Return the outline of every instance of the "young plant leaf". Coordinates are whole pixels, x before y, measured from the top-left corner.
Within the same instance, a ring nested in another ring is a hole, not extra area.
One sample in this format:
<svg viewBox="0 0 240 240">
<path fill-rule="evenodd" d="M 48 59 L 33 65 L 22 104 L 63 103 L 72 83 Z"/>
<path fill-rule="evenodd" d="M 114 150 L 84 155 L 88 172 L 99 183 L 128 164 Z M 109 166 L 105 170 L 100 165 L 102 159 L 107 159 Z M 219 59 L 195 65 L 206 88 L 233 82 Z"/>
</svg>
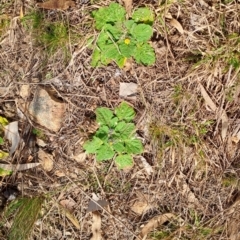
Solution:
<svg viewBox="0 0 240 240">
<path fill-rule="evenodd" d="M 135 125 L 132 123 L 128 123 L 121 121 L 123 122 L 118 122 L 120 123 L 116 126 L 115 131 L 115 132 L 120 133 L 121 140 L 122 139 L 131 139 L 133 134 L 135 133 Z"/>
<path fill-rule="evenodd" d="M 153 35 L 153 31 L 152 27 L 146 24 L 139 24 L 137 25 L 132 29 L 131 34 L 138 42 L 145 42 L 149 40 L 150 40 L 151 36 Z"/>
<path fill-rule="evenodd" d="M 106 23 L 119 22 L 123 21 L 125 17 L 126 12 L 124 8 L 120 5 L 116 3 L 112 3 L 107 7 L 103 7 L 96 11 L 93 11 L 93 16 L 96 22 L 96 29 L 101 30 L 104 26 Z"/>
<path fill-rule="evenodd" d="M 140 140 L 136 139 L 128 139 L 130 140 L 125 140 L 125 144 L 126 152 L 129 154 L 141 154 L 143 152 L 143 148 L 142 143 Z"/>
<path fill-rule="evenodd" d="M 95 135 L 95 136 L 105 142 L 107 142 L 108 138 L 109 129 L 108 126 L 107 126 L 104 125 L 100 127 L 97 131 Z"/>
<path fill-rule="evenodd" d="M 13 171 L 7 170 L 0 168 L 0 177 L 2 177 L 6 176 L 11 175 Z"/>
<path fill-rule="evenodd" d="M 97 48 L 95 48 L 92 55 L 91 66 L 93 67 L 97 67 L 98 66 L 101 59 L 101 51 Z"/>
<path fill-rule="evenodd" d="M 133 55 L 136 49 L 136 44 L 135 44 L 132 42 L 128 43 L 130 44 L 125 44 L 124 42 L 120 44 L 119 45 L 119 49 L 121 53 L 124 57 L 129 58 Z"/>
<path fill-rule="evenodd" d="M 100 107 L 102 108 L 97 108 L 96 113 L 96 120 L 98 124 L 103 125 L 109 125 L 111 121 L 111 120 L 113 117 L 113 112 L 109 109 L 105 107 Z"/>
<path fill-rule="evenodd" d="M 111 43 L 109 41 L 109 35 L 104 31 L 102 31 L 99 35 L 97 40 L 97 44 L 100 49 L 102 50 L 106 45 L 107 44 Z"/>
<path fill-rule="evenodd" d="M 137 25 L 135 21 L 133 20 L 126 20 L 124 23 L 124 25 L 129 33 L 131 32 L 133 28 Z"/>
<path fill-rule="evenodd" d="M 105 144 L 103 145 L 97 150 L 96 159 L 98 161 L 100 161 L 112 159 L 115 153 L 113 150 L 109 145 Z"/>
<path fill-rule="evenodd" d="M 83 146 L 83 147 L 86 151 L 88 153 L 96 153 L 99 148 L 100 148 L 103 143 L 103 141 L 97 137 L 94 136 L 92 141 L 87 141 Z"/>
<path fill-rule="evenodd" d="M 133 160 L 131 156 L 126 154 L 124 155 L 120 155 L 115 158 L 115 162 L 118 168 L 121 169 L 129 168 L 133 166 Z"/>
<path fill-rule="evenodd" d="M 148 8 L 139 8 L 135 11 L 134 12 L 132 16 L 132 19 L 136 22 L 142 22 L 152 24 L 154 20 L 154 15 L 152 11 Z"/>
<path fill-rule="evenodd" d="M 125 153 L 126 151 L 125 147 L 123 142 L 118 142 L 116 143 L 115 143 L 112 145 L 114 150 L 119 153 Z"/>
<path fill-rule="evenodd" d="M 125 18 L 126 12 L 124 8 L 124 7 L 119 4 L 115 3 L 111 3 L 108 8 L 108 19 L 109 19 L 111 20 L 107 22 L 123 22 Z"/>
<path fill-rule="evenodd" d="M 122 55 L 117 59 L 115 59 L 115 61 L 119 68 L 123 68 L 125 65 L 127 58 Z"/>
<path fill-rule="evenodd" d="M 0 145 L 4 143 L 4 141 L 2 137 L 0 137 Z"/>
<path fill-rule="evenodd" d="M 135 116 L 135 112 L 134 109 L 125 102 L 123 102 L 116 108 L 115 109 L 115 113 L 119 120 L 126 120 L 124 121 L 129 122 L 133 120 Z"/>
<path fill-rule="evenodd" d="M 1 116 L 0 117 L 0 127 L 4 127 L 4 126 L 8 125 L 8 120 L 5 118 Z"/>
<path fill-rule="evenodd" d="M 112 118 L 110 122 L 110 126 L 111 128 L 115 128 L 117 126 L 118 122 L 118 118 L 117 117 L 113 117 L 115 118 Z"/>
<path fill-rule="evenodd" d="M 9 156 L 9 153 L 5 152 L 1 150 L 0 151 L 0 159 L 3 159 Z"/>
<path fill-rule="evenodd" d="M 122 56 L 119 50 L 117 45 L 113 43 L 111 44 L 109 44 L 105 46 L 102 50 L 102 55 L 107 58 L 113 60 L 117 59 Z"/>
<path fill-rule="evenodd" d="M 150 65 L 154 64 L 155 60 L 155 55 L 154 50 L 149 44 L 145 43 L 144 44 L 140 44 L 136 49 L 135 54 L 134 52 L 134 57 L 137 63 L 142 63 L 146 65 Z"/>
<path fill-rule="evenodd" d="M 105 30 L 109 32 L 112 36 L 112 37 L 115 41 L 119 39 L 123 34 L 122 29 L 116 26 L 114 26 L 110 24 L 106 24 L 104 27 Z"/>
</svg>

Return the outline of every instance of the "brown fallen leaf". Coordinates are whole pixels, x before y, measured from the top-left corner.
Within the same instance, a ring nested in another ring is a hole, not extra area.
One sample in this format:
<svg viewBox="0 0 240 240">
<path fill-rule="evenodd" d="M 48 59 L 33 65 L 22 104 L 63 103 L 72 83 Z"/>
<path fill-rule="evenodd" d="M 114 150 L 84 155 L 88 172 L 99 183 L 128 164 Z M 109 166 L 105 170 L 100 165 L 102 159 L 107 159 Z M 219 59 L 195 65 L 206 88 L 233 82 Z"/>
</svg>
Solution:
<svg viewBox="0 0 240 240">
<path fill-rule="evenodd" d="M 108 205 L 109 204 L 106 200 L 102 199 L 104 200 L 95 200 L 97 201 L 90 200 L 87 211 L 86 212 L 86 213 L 90 212 L 94 212 L 100 210 L 104 209 L 102 208 Z"/>
<path fill-rule="evenodd" d="M 174 214 L 170 213 L 165 213 L 167 214 L 162 214 L 154 217 L 144 226 L 139 237 L 139 238 L 144 240 L 150 232 L 164 223 L 172 219 L 176 218 L 176 216 Z"/>
<path fill-rule="evenodd" d="M 59 205 L 61 213 L 65 215 L 77 229 L 80 229 L 80 225 L 78 221 L 73 215 L 74 214 L 71 214 L 69 210 L 64 207 L 60 205 Z"/>
<path fill-rule="evenodd" d="M 199 83 L 200 88 L 202 96 L 204 99 L 206 103 L 211 109 L 212 111 L 216 111 L 217 107 L 216 105 L 210 97 L 206 91 L 202 84 Z"/>
<path fill-rule="evenodd" d="M 36 6 L 40 8 L 51 10 L 57 9 L 62 10 L 66 10 L 70 7 L 75 7 L 75 2 L 70 0 L 51 0 L 41 3 L 37 3 Z"/>
<path fill-rule="evenodd" d="M 86 152 L 81 152 L 81 153 L 74 155 L 73 158 L 75 160 L 79 163 L 84 163 L 85 160 L 87 155 Z"/>
<path fill-rule="evenodd" d="M 204 99 L 206 103 L 211 109 L 211 110 L 215 112 L 217 110 L 217 106 L 216 105 L 210 97 L 205 89 L 202 85 L 202 84 L 199 83 L 200 88 L 202 96 Z M 222 110 L 222 114 L 220 118 L 222 122 L 222 126 L 221 133 L 222 138 L 224 141 L 227 135 L 228 125 L 228 117 L 225 110 L 223 108 Z"/>
<path fill-rule="evenodd" d="M 177 20 L 173 18 L 173 19 L 170 20 L 170 25 L 176 28 L 179 32 L 179 33 L 184 34 L 184 31 L 182 26 Z"/>
<path fill-rule="evenodd" d="M 59 202 L 61 206 L 62 206 L 71 212 L 72 212 L 74 207 L 77 203 L 71 198 L 62 200 Z"/>
<path fill-rule="evenodd" d="M 131 210 L 136 213 L 136 214 L 141 215 L 146 212 L 153 207 L 146 201 L 136 201 L 133 205 L 132 207 L 131 205 Z"/>
<path fill-rule="evenodd" d="M 38 153 L 39 162 L 41 163 L 44 170 L 48 172 L 52 170 L 53 168 L 53 156 L 47 153 L 41 149 L 40 149 Z"/>
</svg>

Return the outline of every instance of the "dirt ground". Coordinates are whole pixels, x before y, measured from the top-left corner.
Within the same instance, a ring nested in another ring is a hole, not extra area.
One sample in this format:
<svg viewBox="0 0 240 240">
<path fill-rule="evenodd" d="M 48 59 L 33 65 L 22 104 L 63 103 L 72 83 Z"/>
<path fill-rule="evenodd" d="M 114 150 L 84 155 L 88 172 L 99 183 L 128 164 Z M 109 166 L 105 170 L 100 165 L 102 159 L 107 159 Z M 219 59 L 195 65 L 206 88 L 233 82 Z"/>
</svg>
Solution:
<svg viewBox="0 0 240 240">
<path fill-rule="evenodd" d="M 40 213 L 34 224 L 30 239 L 91 239 L 122 240 L 141 239 L 236 240 L 240 239 L 240 193 L 239 189 L 240 165 L 240 36 L 240 2 L 236 0 L 210 1 L 205 0 L 197 1 L 188 0 L 176 1 L 139 0 L 132 3 L 133 9 L 147 5 L 155 13 L 154 32 L 151 42 L 156 54 L 156 63 L 151 66 L 145 66 L 132 62 L 129 69 L 119 69 L 115 63 L 96 68 L 90 66 L 92 50 L 87 47 L 87 42 L 90 37 L 97 37 L 98 32 L 94 28 L 91 12 L 114 1 L 76 1 L 76 6 L 67 10 L 39 9 L 36 5 L 36 1 L 24 0 L 1 0 L 0 12 L 0 115 L 7 118 L 9 122 L 18 121 L 20 138 L 24 139 L 25 145 L 19 146 L 13 156 L 2 162 L 16 164 L 39 162 L 39 152 L 43 151 L 52 157 L 53 166 L 49 168 L 41 166 L 27 170 L 14 172 L 11 176 L 1 177 L 0 188 L 1 196 L 9 189 L 14 189 L 18 197 L 31 197 L 42 196 L 44 200 Z M 134 167 L 128 170 L 118 170 L 112 161 L 96 162 L 94 155 L 84 156 L 82 146 L 95 130 L 95 108 L 106 107 L 112 109 L 125 100 L 136 110 L 135 122 L 138 136 L 144 144 L 144 153 L 134 157 Z M 67 107 L 59 131 L 52 131 L 33 120 L 26 109 L 39 91 L 43 89 Z M 56 49 L 50 49 L 39 41 L 42 29 L 35 29 L 27 17 L 33 12 L 42 13 L 43 21 L 49 23 L 62 22 L 71 30 L 66 41 L 62 42 Z M 138 84 L 138 91 L 135 99 L 124 99 L 118 95 L 121 82 Z M 89 203 L 94 196 L 107 201 L 109 205 L 96 212 L 87 211 Z M 14 218 L 4 223 L 0 235 L 1 239 L 8 239 L 9 230 Z M 1 150 L 9 149 L 9 144 L 0 145 Z M 23 86 L 27 86 L 27 95 L 22 95 Z M 33 129 L 38 129 L 38 134 L 33 134 Z"/>
</svg>

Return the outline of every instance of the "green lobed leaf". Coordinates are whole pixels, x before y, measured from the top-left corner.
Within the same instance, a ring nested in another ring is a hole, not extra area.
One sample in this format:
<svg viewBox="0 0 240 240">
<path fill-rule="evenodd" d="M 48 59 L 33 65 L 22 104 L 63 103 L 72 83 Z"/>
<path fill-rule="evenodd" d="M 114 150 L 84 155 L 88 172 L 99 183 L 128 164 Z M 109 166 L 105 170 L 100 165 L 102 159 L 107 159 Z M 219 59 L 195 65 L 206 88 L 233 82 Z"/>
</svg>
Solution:
<svg viewBox="0 0 240 240">
<path fill-rule="evenodd" d="M 143 22 L 147 23 L 152 24 L 154 20 L 154 15 L 152 11 L 148 8 L 137 8 L 139 9 L 135 10 L 132 16 L 132 19 L 136 22 Z"/>
<path fill-rule="evenodd" d="M 141 141 L 137 139 L 128 139 L 130 140 L 125 140 L 125 144 L 126 152 L 129 154 L 138 154 L 142 153 L 143 149 L 143 146 Z"/>
<path fill-rule="evenodd" d="M 5 118 L 1 116 L 0 117 L 0 126 L 3 127 L 7 125 L 8 125 L 8 120 Z"/>
<path fill-rule="evenodd" d="M 92 14 L 95 20 L 95 26 L 97 30 L 101 30 L 105 24 L 106 24 L 109 19 L 108 18 L 108 10 L 109 12 L 108 8 L 99 8 L 101 9 L 92 12 Z"/>
<path fill-rule="evenodd" d="M 102 48 L 102 56 L 106 57 L 107 58 L 112 60 L 115 59 L 119 58 L 121 55 L 116 44 L 111 43 L 113 44 L 109 44 L 103 47 L 105 48 Z"/>
<path fill-rule="evenodd" d="M 115 128 L 117 126 L 118 122 L 118 118 L 117 117 L 113 117 L 110 122 L 109 126 L 112 128 Z"/>
<path fill-rule="evenodd" d="M 131 44 L 125 44 L 124 42 L 120 44 L 119 43 L 119 48 L 121 53 L 124 57 L 128 58 L 132 56 L 136 48 L 136 44 L 135 44 L 132 42 L 129 43 Z"/>
<path fill-rule="evenodd" d="M 108 8 L 108 19 L 109 19 L 111 20 L 107 22 L 123 22 L 125 18 L 126 12 L 124 7 L 119 4 L 115 3 L 111 3 Z"/>
<path fill-rule="evenodd" d="M 134 109 L 125 102 L 122 102 L 119 106 L 115 108 L 115 113 L 119 120 L 124 120 L 128 122 L 132 121 L 133 120 L 135 116 L 135 112 Z"/>
<path fill-rule="evenodd" d="M 91 141 L 87 141 L 85 144 L 84 142 L 83 149 L 86 150 L 87 153 L 96 153 L 99 148 L 100 148 L 103 143 L 104 142 L 100 139 L 94 136 L 92 140 Z"/>
<path fill-rule="evenodd" d="M 11 175 L 13 171 L 7 170 L 0 168 L 0 177 L 2 177 L 6 176 Z"/>
<path fill-rule="evenodd" d="M 9 156 L 9 153 L 5 152 L 1 150 L 0 151 L 0 159 L 3 159 Z"/>
<path fill-rule="evenodd" d="M 102 108 L 97 108 L 96 111 L 96 120 L 98 124 L 103 125 L 108 125 L 109 127 L 109 123 L 110 124 L 113 117 L 113 112 L 109 109 L 105 107 L 100 107 Z"/>
<path fill-rule="evenodd" d="M 133 123 L 119 122 L 115 129 L 115 130 L 116 133 L 120 133 L 120 138 L 124 140 L 125 139 L 131 139 L 133 134 L 135 133 L 135 125 Z"/>
<path fill-rule="evenodd" d="M 103 144 L 97 151 L 96 158 L 97 161 L 100 161 L 112 159 L 115 153 L 112 148 L 108 145 L 107 144 Z"/>
<path fill-rule="evenodd" d="M 129 33 L 130 32 L 131 32 L 133 28 L 137 25 L 134 20 L 126 20 L 124 23 L 124 25 Z"/>
<path fill-rule="evenodd" d="M 124 8 L 120 5 L 116 3 L 112 3 L 107 7 L 103 7 L 96 11 L 93 11 L 92 14 L 96 22 L 96 29 L 101 30 L 107 22 L 108 23 L 112 23 L 120 21 L 120 22 L 124 20 L 126 12 Z"/>
<path fill-rule="evenodd" d="M 104 48 L 106 45 L 111 43 L 113 41 L 110 41 L 109 36 L 105 31 L 102 31 L 99 35 L 97 40 L 97 44 L 100 49 Z"/>
<path fill-rule="evenodd" d="M 95 48 L 92 55 L 91 65 L 92 67 L 96 67 L 100 65 L 99 64 L 101 59 L 101 51 L 97 48 Z"/>
<path fill-rule="evenodd" d="M 115 59 L 115 61 L 119 68 L 123 68 L 125 65 L 127 58 L 126 60 L 126 56 L 125 58 L 122 54 L 119 58 Z"/>
<path fill-rule="evenodd" d="M 112 145 L 114 150 L 119 153 L 123 153 L 126 152 L 125 147 L 123 142 L 117 142 Z"/>
<path fill-rule="evenodd" d="M 108 139 L 109 130 L 108 126 L 104 125 L 102 126 L 100 126 L 100 127 L 97 131 L 95 135 L 95 136 L 105 142 L 109 140 Z"/>
<path fill-rule="evenodd" d="M 0 144 L 4 144 L 4 141 L 2 137 L 0 137 Z"/>
<path fill-rule="evenodd" d="M 155 54 L 154 49 L 147 43 L 143 43 L 145 44 L 138 45 L 134 54 L 134 57 L 137 63 L 142 63 L 146 65 L 150 65 L 154 64 L 156 59 L 155 58 Z"/>
<path fill-rule="evenodd" d="M 132 29 L 131 34 L 138 42 L 144 42 L 150 40 L 151 36 L 153 35 L 153 31 L 152 27 L 146 24 L 139 24 L 137 25 Z"/>
<path fill-rule="evenodd" d="M 112 36 L 111 36 L 115 41 L 119 39 L 123 34 L 122 29 L 114 25 L 115 26 L 109 25 L 111 24 L 107 24 L 104 26 L 104 30 L 109 32 Z"/>
<path fill-rule="evenodd" d="M 118 168 L 121 169 L 129 168 L 133 166 L 133 160 L 131 156 L 126 154 L 124 155 L 120 155 L 115 158 L 115 162 Z"/>
</svg>

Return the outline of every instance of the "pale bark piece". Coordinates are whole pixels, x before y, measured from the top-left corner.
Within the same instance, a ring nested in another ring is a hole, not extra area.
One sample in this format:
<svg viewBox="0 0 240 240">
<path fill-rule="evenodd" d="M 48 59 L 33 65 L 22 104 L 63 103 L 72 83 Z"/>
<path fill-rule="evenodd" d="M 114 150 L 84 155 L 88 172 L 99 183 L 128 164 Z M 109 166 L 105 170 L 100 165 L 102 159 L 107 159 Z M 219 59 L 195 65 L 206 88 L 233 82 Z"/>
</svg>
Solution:
<svg viewBox="0 0 240 240">
<path fill-rule="evenodd" d="M 199 84 L 200 86 L 200 88 L 202 96 L 204 99 L 206 103 L 211 109 L 212 111 L 216 111 L 217 107 L 216 105 L 212 100 L 208 94 L 205 89 L 202 85 L 203 84 Z"/>
<path fill-rule="evenodd" d="M 165 213 L 167 214 L 162 214 L 154 217 L 144 226 L 139 237 L 141 239 L 146 239 L 148 234 L 152 231 L 166 222 L 172 220 L 170 219 L 174 219 L 177 217 L 174 214 L 170 213 Z"/>
<path fill-rule="evenodd" d="M 50 1 L 46 1 L 42 3 L 37 3 L 36 6 L 40 8 L 51 10 L 57 9 L 60 10 L 66 10 L 70 7 L 75 7 L 75 5 L 76 5 L 74 1 L 68 0 L 48 0 Z"/>
<path fill-rule="evenodd" d="M 133 1 L 131 0 L 123 0 L 125 7 L 128 17 L 132 16 L 131 15 L 133 5 L 132 4 Z"/>
<path fill-rule="evenodd" d="M 227 135 L 228 127 L 228 117 L 225 110 L 224 109 L 221 117 L 222 123 L 221 136 L 223 140 L 225 140 Z"/>
<path fill-rule="evenodd" d="M 206 103 L 211 109 L 211 110 L 215 112 L 217 110 L 217 106 L 216 105 L 212 100 L 206 91 L 204 87 L 200 84 L 199 83 L 200 87 L 202 96 L 204 99 Z M 225 110 L 223 108 L 221 118 L 222 123 L 221 136 L 224 141 L 227 135 L 228 125 L 228 117 Z"/>
<path fill-rule="evenodd" d="M 92 225 L 92 234 L 93 234 L 90 240 L 102 240 L 101 229 L 101 217 L 100 213 L 96 212 L 93 212 L 92 215 L 93 220 Z"/>
<path fill-rule="evenodd" d="M 52 131 L 58 132 L 60 128 L 62 123 L 65 111 L 66 110 L 65 103 L 60 102 L 49 95 L 47 91 L 43 89 L 39 89 L 35 96 L 33 100 L 30 104 L 28 109 L 34 121 L 35 121 L 41 125 Z"/>
<path fill-rule="evenodd" d="M 3 170 L 16 171 L 21 171 L 30 169 L 36 167 L 40 165 L 40 163 L 27 163 L 25 164 L 0 164 L 0 168 L 5 169 Z"/>
<path fill-rule="evenodd" d="M 175 19 L 171 19 L 170 21 L 170 25 L 177 29 L 180 34 L 184 34 L 184 31 L 182 25 Z"/>
<path fill-rule="evenodd" d="M 41 149 L 40 149 L 38 153 L 38 157 L 41 164 L 44 170 L 48 172 L 52 170 L 53 168 L 53 156 L 47 153 Z"/>
<path fill-rule="evenodd" d="M 129 98 L 136 99 L 137 89 L 137 84 L 130 82 L 132 83 L 126 83 L 122 82 L 121 84 L 120 82 L 120 89 L 119 93 L 120 97 L 127 98 Z"/>
<path fill-rule="evenodd" d="M 16 121 L 14 122 L 12 122 L 7 125 L 4 129 L 5 129 L 5 138 L 11 142 L 10 153 L 8 154 L 12 155 L 15 151 L 17 148 L 19 144 L 21 139 L 18 131 L 18 122 Z"/>
</svg>

